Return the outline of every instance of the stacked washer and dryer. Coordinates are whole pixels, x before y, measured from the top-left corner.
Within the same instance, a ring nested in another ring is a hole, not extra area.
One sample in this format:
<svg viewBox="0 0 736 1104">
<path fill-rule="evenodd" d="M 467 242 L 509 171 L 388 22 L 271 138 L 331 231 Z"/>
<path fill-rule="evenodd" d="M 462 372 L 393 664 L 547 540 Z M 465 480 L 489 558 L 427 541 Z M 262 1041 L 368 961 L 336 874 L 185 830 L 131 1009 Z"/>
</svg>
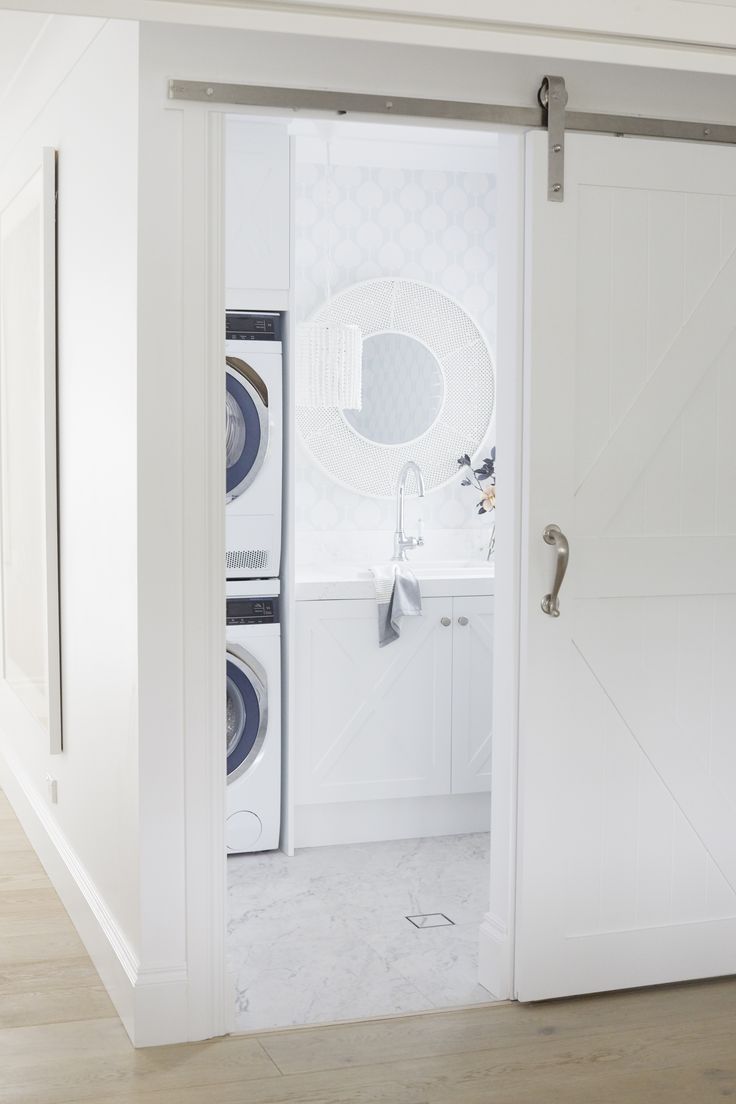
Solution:
<svg viewBox="0 0 736 1104">
<path fill-rule="evenodd" d="M 226 317 L 226 602 L 227 802 L 226 841 L 228 853 L 268 850 L 279 847 L 281 811 L 281 650 L 279 609 L 282 512 L 283 370 L 281 314 L 232 310 Z"/>
</svg>

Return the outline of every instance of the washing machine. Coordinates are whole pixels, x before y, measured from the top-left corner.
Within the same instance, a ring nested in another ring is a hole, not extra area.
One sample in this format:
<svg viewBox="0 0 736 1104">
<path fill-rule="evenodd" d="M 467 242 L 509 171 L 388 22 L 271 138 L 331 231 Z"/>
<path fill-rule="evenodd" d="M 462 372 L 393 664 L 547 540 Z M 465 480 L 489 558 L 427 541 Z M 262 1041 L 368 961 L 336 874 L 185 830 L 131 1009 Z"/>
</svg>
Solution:
<svg viewBox="0 0 736 1104">
<path fill-rule="evenodd" d="M 228 854 L 276 849 L 279 845 L 281 810 L 281 651 L 278 583 L 273 579 L 242 584 L 231 582 L 227 584 L 226 643 L 226 692 L 227 714 L 226 754 L 227 772 L 226 819 L 226 843 Z"/>
<path fill-rule="evenodd" d="M 276 312 L 230 311 L 226 317 L 226 579 L 277 577 L 280 569 L 282 498 L 282 316 Z"/>
</svg>

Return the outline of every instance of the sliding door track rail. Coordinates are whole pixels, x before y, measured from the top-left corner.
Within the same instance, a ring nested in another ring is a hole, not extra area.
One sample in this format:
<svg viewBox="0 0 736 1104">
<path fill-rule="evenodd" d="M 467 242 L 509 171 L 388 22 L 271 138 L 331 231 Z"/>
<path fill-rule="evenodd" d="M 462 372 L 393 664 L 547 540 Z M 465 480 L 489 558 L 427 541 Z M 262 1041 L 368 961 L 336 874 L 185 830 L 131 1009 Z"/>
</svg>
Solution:
<svg viewBox="0 0 736 1104">
<path fill-rule="evenodd" d="M 445 120 L 525 128 L 547 128 L 547 110 L 542 107 L 529 107 L 339 92 L 292 88 L 171 80 L 169 86 L 169 99 L 231 105 L 276 108 L 296 112 L 320 111 L 343 116 L 352 114 Z M 565 110 L 566 130 L 585 132 L 736 144 L 736 125 L 574 111 Z"/>
<path fill-rule="evenodd" d="M 539 106 L 529 107 L 307 89 L 193 81 L 173 79 L 168 83 L 170 100 L 238 106 L 262 107 L 292 112 L 321 112 L 343 117 L 350 115 L 461 122 L 526 129 L 547 129 L 549 133 L 549 200 L 560 203 L 564 196 L 564 134 L 571 131 L 736 145 L 736 125 L 567 110 L 567 94 L 563 77 L 546 76 L 537 95 Z"/>
</svg>

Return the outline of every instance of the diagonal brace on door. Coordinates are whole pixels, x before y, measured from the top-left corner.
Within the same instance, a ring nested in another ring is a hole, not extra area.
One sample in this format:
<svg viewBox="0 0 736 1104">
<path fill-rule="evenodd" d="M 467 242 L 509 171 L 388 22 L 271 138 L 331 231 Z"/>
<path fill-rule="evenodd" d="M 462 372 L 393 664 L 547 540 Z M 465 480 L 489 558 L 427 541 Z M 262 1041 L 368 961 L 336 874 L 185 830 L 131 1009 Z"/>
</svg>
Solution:
<svg viewBox="0 0 736 1104">
<path fill-rule="evenodd" d="M 545 111 L 548 134 L 548 200 L 552 202 L 562 202 L 564 198 L 564 154 L 566 106 L 568 99 L 564 78 L 556 76 L 545 76 L 538 94 L 539 103 Z"/>
</svg>

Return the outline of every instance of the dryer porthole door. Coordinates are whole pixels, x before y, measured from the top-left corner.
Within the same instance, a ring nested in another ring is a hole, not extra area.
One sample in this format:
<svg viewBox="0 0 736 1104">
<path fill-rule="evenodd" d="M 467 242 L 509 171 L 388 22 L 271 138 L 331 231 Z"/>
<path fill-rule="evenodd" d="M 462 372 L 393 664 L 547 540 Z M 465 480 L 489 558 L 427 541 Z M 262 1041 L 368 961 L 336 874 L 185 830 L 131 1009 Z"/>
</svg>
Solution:
<svg viewBox="0 0 736 1104">
<path fill-rule="evenodd" d="M 269 438 L 268 391 L 263 381 L 253 368 L 240 358 L 228 357 L 226 361 L 226 394 L 225 417 L 226 453 L 226 497 L 228 502 L 243 493 L 256 477 L 265 459 Z"/>
<path fill-rule="evenodd" d="M 226 747 L 227 781 L 231 782 L 252 767 L 258 757 L 264 742 L 267 726 L 267 696 L 264 676 L 260 672 L 257 664 L 243 653 L 236 653 L 228 649 L 226 653 Z"/>
</svg>

